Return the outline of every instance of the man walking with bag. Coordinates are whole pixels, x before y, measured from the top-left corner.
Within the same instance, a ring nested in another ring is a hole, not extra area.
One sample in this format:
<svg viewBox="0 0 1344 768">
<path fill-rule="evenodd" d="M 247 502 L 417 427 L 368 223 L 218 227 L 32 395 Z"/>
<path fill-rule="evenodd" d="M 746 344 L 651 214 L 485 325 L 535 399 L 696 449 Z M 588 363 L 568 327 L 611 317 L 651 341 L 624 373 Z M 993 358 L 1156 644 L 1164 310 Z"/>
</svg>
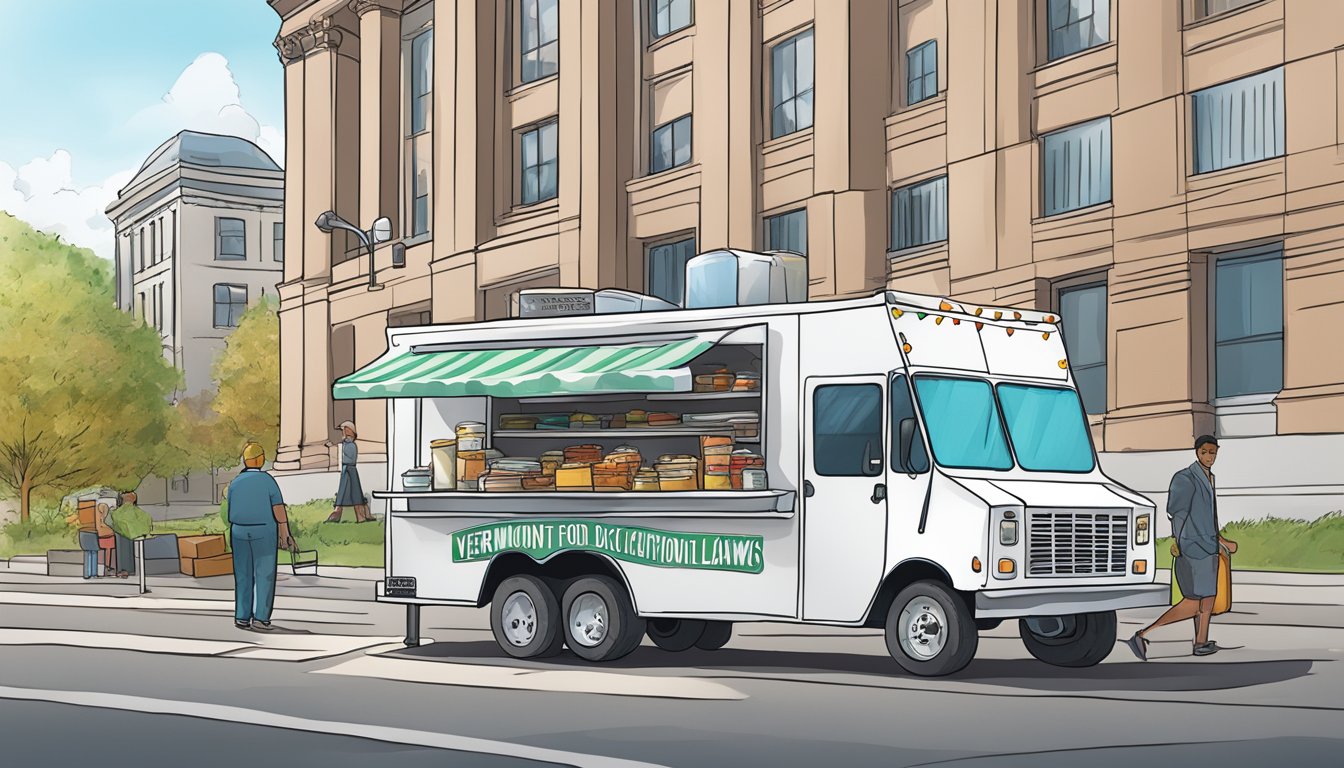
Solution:
<svg viewBox="0 0 1344 768">
<path fill-rule="evenodd" d="M 296 547 L 288 527 L 286 507 L 276 480 L 261 469 L 265 462 L 264 450 L 259 444 L 250 442 L 245 446 L 242 454 L 244 469 L 229 485 L 227 496 L 232 547 L 235 588 L 235 625 L 241 629 L 271 630 L 271 615 L 274 601 L 278 546 L 294 551 Z"/>
<path fill-rule="evenodd" d="M 1237 544 L 1220 536 L 1217 519 L 1215 479 L 1211 469 L 1216 460 L 1219 446 L 1214 436 L 1204 435 L 1195 440 L 1196 462 L 1176 473 L 1170 484 L 1167 508 L 1173 531 L 1173 573 L 1183 598 L 1149 626 L 1135 633 L 1126 643 L 1140 660 L 1147 660 L 1147 633 L 1158 627 L 1192 618 L 1197 619 L 1193 653 L 1197 656 L 1209 656 L 1221 649 L 1207 638 L 1217 593 L 1219 548 L 1224 547 L 1229 554 L 1236 552 Z"/>
</svg>

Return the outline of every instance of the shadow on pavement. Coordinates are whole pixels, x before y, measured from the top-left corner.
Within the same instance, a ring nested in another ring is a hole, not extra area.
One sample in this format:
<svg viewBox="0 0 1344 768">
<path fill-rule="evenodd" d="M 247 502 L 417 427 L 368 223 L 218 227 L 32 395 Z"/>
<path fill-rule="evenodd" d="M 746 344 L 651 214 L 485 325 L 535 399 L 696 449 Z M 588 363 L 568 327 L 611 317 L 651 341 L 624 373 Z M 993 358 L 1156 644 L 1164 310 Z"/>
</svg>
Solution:
<svg viewBox="0 0 1344 768">
<path fill-rule="evenodd" d="M 1314 661 L 1306 659 L 1238 662 L 1125 662 L 1080 669 L 1060 668 L 1027 658 L 975 660 L 962 672 L 940 679 L 1042 691 L 1069 692 L 1096 690 L 1140 691 L 1207 691 L 1271 684 L 1305 676 L 1311 673 Z M 619 661 L 596 664 L 584 661 L 567 650 L 560 655 L 543 661 L 524 661 L 507 658 L 493 641 L 437 643 L 392 651 L 386 655 L 417 659 L 520 666 L 531 668 L 579 668 L 599 670 L 661 670 L 690 668 L 723 672 L 766 673 L 841 673 L 921 680 L 905 673 L 892 659 L 879 655 L 726 649 L 669 653 L 646 644 Z"/>
</svg>

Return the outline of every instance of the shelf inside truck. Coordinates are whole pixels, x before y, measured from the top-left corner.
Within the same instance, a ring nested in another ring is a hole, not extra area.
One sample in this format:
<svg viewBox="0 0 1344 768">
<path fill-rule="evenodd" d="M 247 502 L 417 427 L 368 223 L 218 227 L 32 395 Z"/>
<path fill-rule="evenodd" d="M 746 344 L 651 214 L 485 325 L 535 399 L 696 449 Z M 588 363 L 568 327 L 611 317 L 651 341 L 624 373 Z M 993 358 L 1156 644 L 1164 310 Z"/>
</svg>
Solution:
<svg viewBox="0 0 1344 768">
<path fill-rule="evenodd" d="M 610 492 L 565 491 L 514 492 L 448 491 L 374 491 L 374 498 L 394 501 L 393 514 L 446 513 L 465 515 L 496 514 L 544 514 L 659 515 L 684 513 L 690 516 L 707 517 L 736 514 L 752 516 L 791 516 L 794 511 L 796 493 L 784 490 L 761 491 Z M 405 511 L 396 510 L 399 501 L 405 501 Z"/>
</svg>

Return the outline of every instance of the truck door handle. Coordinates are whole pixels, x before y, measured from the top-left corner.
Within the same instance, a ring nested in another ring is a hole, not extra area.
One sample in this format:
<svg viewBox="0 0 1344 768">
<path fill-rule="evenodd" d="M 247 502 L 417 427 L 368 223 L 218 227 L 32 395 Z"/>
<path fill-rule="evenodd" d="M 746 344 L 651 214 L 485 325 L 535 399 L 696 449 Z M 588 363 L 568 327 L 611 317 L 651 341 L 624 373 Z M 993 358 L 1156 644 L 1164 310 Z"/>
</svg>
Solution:
<svg viewBox="0 0 1344 768">
<path fill-rule="evenodd" d="M 815 489 L 813 485 L 810 481 L 806 480 L 804 482 L 804 496 L 811 498 L 815 493 Z"/>
<path fill-rule="evenodd" d="M 886 486 L 882 482 L 875 485 L 870 501 L 876 505 L 886 499 Z"/>
</svg>

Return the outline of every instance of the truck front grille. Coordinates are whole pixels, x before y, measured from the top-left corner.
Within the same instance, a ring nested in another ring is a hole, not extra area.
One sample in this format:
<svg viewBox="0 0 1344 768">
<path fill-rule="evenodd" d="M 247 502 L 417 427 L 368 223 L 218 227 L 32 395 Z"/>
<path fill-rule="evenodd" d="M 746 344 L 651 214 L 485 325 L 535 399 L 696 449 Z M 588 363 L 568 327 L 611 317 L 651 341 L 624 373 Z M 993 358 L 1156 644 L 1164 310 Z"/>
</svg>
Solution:
<svg viewBox="0 0 1344 768">
<path fill-rule="evenodd" d="M 1129 514 L 1124 510 L 1066 510 L 1034 509 L 1028 511 L 1028 576 L 1099 576 L 1122 575 L 1126 573 L 1129 536 L 1128 526 Z"/>
</svg>

